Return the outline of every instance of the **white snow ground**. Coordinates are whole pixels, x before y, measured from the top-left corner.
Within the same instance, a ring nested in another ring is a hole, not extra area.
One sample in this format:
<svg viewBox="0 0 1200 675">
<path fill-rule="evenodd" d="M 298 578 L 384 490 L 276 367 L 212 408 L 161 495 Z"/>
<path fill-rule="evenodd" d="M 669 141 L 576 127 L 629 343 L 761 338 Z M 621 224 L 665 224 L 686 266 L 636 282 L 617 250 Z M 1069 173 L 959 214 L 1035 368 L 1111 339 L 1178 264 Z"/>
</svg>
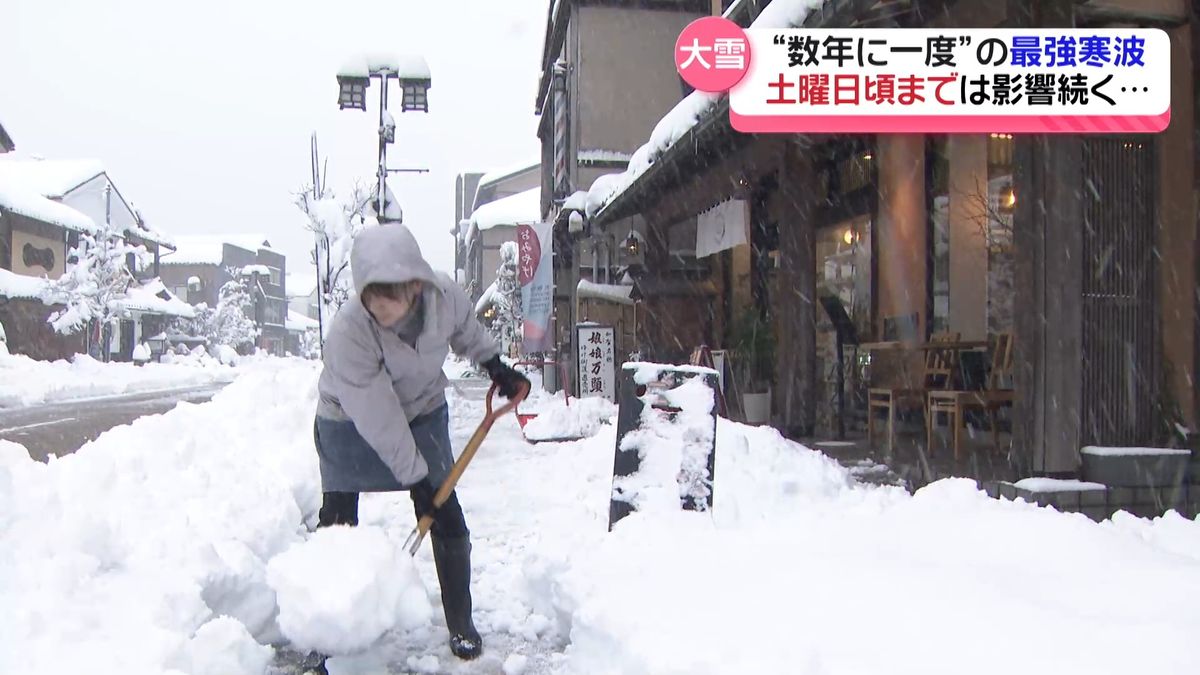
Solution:
<svg viewBox="0 0 1200 675">
<path fill-rule="evenodd" d="M 1200 624 L 1200 524 L 1173 514 L 1151 521 L 1120 514 L 1105 524 L 1027 504 L 988 499 L 968 481 L 943 480 L 911 496 L 896 488 L 863 486 L 825 456 L 784 441 L 772 431 L 719 423 L 714 512 L 684 513 L 649 500 L 645 510 L 606 532 L 615 428 L 604 424 L 595 438 L 571 443 L 527 445 L 511 415 L 497 424 L 461 483 L 460 494 L 473 535 L 476 621 L 487 642 L 482 661 L 463 665 L 448 653 L 428 542 L 415 560 L 432 612 L 428 621 L 388 632 L 363 655 L 329 659 L 329 673 L 814 673 L 1200 673 L 1194 638 Z M 266 581 L 267 562 L 307 539 L 319 504 L 319 481 L 310 439 L 317 364 L 272 359 L 254 364 L 208 404 L 192 404 L 112 430 L 69 457 L 37 465 L 14 443 L 0 445 L 0 591 L 6 609 L 0 622 L 0 673 L 274 673 L 270 651 L 250 638 L 277 640 L 275 597 Z M 364 495 L 360 521 L 399 546 L 414 524 L 407 494 Z M 460 447 L 481 417 L 483 380 L 450 389 L 455 447 Z M 647 451 L 672 452 L 671 447 L 650 439 Z"/>
<path fill-rule="evenodd" d="M 140 366 L 129 363 L 103 363 L 85 355 L 76 355 L 73 361 L 40 361 L 18 354 L 10 354 L 0 343 L 0 408 L 35 405 L 106 396 L 137 393 L 229 382 L 235 378 L 237 371 L 207 356 L 173 357 L 172 363 L 150 363 Z"/>
</svg>

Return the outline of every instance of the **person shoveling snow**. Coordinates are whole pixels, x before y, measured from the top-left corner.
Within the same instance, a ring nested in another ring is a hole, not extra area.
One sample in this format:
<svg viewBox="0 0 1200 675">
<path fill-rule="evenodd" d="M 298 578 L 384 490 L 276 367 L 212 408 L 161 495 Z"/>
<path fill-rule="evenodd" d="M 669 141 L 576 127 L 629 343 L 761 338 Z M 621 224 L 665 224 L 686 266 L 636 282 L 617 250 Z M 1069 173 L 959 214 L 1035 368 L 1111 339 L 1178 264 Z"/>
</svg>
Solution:
<svg viewBox="0 0 1200 675">
<path fill-rule="evenodd" d="M 325 345 L 315 428 L 323 495 L 318 527 L 358 524 L 358 493 L 408 490 L 418 519 L 430 514 L 432 546 L 452 652 L 461 659 L 474 659 L 482 653 L 482 640 L 472 621 L 470 537 L 462 510 L 454 491 L 435 509 L 435 491 L 447 479 L 453 463 L 445 388 L 449 385 L 442 367 L 450 350 L 485 368 L 501 396 L 511 399 L 529 388 L 529 380 L 500 360 L 499 348 L 474 316 L 473 304 L 448 275 L 436 274 L 424 259 L 413 235 L 404 225 L 390 224 L 368 229 L 355 238 L 350 258 L 357 295 L 338 312 Z M 325 583 L 320 576 L 311 583 Z"/>
</svg>

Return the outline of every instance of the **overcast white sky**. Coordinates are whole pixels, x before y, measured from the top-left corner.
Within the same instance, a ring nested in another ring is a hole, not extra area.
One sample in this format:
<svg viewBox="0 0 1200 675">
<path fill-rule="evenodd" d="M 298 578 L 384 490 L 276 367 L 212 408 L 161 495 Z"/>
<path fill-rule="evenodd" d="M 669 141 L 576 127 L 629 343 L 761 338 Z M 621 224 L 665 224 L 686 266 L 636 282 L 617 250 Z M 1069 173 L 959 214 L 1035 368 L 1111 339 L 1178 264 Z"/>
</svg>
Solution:
<svg viewBox="0 0 1200 675">
<path fill-rule="evenodd" d="M 346 57 L 372 50 L 419 53 L 429 61 L 433 79 L 429 113 L 398 113 L 398 88 L 390 96 L 397 123 L 397 142 L 388 149 L 390 166 L 430 168 L 429 174 L 393 174 L 390 183 L 430 263 L 449 272 L 453 265 L 454 177 L 461 172 L 502 167 L 538 158 L 534 101 L 548 0 L 337 0 L 212 0 L 198 4 L 153 0 L 6 0 L 0 54 L 0 121 L 14 138 L 19 155 L 39 154 L 49 158 L 95 158 L 104 162 L 119 189 L 157 229 L 174 234 L 262 232 L 288 256 L 288 272 L 308 271 L 312 241 L 291 194 L 310 181 L 309 136 L 315 131 L 328 166 L 329 184 L 342 192 L 358 177 L 369 183 L 375 171 L 378 83 L 368 90 L 369 111 L 338 111 L 335 73 Z"/>
</svg>

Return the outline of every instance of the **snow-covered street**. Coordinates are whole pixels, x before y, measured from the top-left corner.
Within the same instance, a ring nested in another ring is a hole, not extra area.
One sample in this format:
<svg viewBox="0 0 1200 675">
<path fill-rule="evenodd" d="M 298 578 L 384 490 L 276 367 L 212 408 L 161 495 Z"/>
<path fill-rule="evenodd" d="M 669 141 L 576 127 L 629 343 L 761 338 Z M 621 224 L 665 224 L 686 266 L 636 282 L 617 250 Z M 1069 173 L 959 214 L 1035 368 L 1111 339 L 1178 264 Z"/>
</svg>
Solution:
<svg viewBox="0 0 1200 675">
<path fill-rule="evenodd" d="M 1200 525 L 1171 513 L 1153 522 L 1121 514 L 1105 524 L 1027 504 L 990 500 L 966 480 L 940 481 L 912 496 L 897 488 L 859 485 L 834 461 L 763 430 L 720 421 L 713 514 L 650 507 L 606 532 L 615 432 L 610 424 L 591 440 L 528 445 L 511 415 L 496 425 L 459 486 L 472 534 L 476 623 L 485 637 L 485 657 L 462 664 L 448 653 L 429 543 L 417 555 L 416 568 L 432 611 L 415 627 L 390 631 L 362 655 L 329 659 L 329 673 L 425 672 L 500 673 L 927 673 L 1198 672 L 1200 656 L 1191 637 L 1200 629 Z M 267 568 L 272 559 L 309 537 L 321 496 L 310 429 L 318 365 L 292 359 L 256 362 L 209 404 L 189 405 L 112 430 L 68 458 L 37 464 L 17 445 L 0 441 L 0 593 L 9 608 L 0 632 L 0 673 L 286 673 L 297 655 L 257 644 L 282 643 Z M 402 493 L 363 496 L 360 531 L 380 531 L 398 548 L 414 525 L 408 496 Z M 482 381 L 460 381 L 449 390 L 454 444 L 460 448 L 482 415 Z"/>
</svg>

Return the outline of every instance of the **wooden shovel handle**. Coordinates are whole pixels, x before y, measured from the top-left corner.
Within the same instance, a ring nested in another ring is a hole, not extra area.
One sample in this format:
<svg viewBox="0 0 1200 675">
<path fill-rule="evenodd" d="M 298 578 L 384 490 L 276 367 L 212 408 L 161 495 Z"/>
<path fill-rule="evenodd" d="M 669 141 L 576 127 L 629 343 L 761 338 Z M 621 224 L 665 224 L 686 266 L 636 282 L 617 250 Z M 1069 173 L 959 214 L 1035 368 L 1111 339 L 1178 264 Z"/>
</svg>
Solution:
<svg viewBox="0 0 1200 675">
<path fill-rule="evenodd" d="M 495 422 L 515 408 L 529 394 L 529 386 L 525 385 L 517 395 L 498 410 L 493 410 L 493 400 L 497 387 L 494 382 L 489 389 L 485 404 L 486 414 L 465 447 L 462 453 L 435 494 L 433 504 L 435 510 L 444 504 Z M 433 516 L 428 514 L 421 517 L 406 546 L 413 556 L 433 523 Z"/>
</svg>

